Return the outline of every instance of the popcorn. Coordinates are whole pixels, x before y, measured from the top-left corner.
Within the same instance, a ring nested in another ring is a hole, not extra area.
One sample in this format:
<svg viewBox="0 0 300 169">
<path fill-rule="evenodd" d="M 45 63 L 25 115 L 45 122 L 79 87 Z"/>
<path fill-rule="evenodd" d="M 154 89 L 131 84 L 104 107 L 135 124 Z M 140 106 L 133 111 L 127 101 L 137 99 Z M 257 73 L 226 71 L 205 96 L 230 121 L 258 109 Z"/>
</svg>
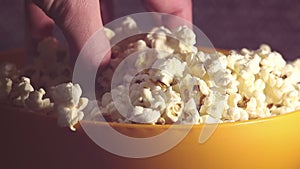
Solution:
<svg viewBox="0 0 300 169">
<path fill-rule="evenodd" d="M 190 52 L 195 53 L 198 51 L 196 47 L 194 46 L 196 43 L 196 36 L 194 32 L 185 25 L 186 26 L 180 26 L 176 29 L 173 31 L 173 35 L 175 36 L 178 41 L 178 48 L 174 51 L 177 51 L 183 54 L 190 53 Z"/>
<path fill-rule="evenodd" d="M 162 111 L 166 108 L 165 99 L 165 95 L 163 92 L 164 89 L 162 87 L 158 86 L 154 83 L 157 83 L 152 79 L 150 79 L 149 75 L 145 74 L 140 74 L 135 77 L 134 76 L 133 82 L 130 86 L 130 92 L 129 94 L 131 102 L 134 106 L 142 106 L 151 108 L 155 110 Z"/>
<path fill-rule="evenodd" d="M 256 111 L 257 103 L 256 98 L 253 97 L 252 96 L 246 104 L 246 111 L 251 112 L 255 112 Z"/>
<path fill-rule="evenodd" d="M 165 84 L 165 85 L 170 86 L 174 78 L 179 78 L 183 76 L 183 73 L 185 69 L 186 63 L 181 61 L 175 57 L 171 57 L 173 58 L 161 59 L 160 59 L 155 62 L 154 63 L 152 67 L 159 70 L 161 70 L 154 74 L 154 79 L 158 80 Z"/>
<path fill-rule="evenodd" d="M 71 65 L 70 67 L 71 60 L 67 51 L 67 48 L 63 45 L 59 43 L 56 39 L 52 37 L 48 37 L 41 41 L 38 45 L 37 49 L 38 55 L 32 59 L 33 64 L 24 68 L 22 71 L 26 76 L 30 77 L 33 85 L 37 88 L 43 88 L 47 89 L 52 86 L 57 85 L 61 83 L 65 83 L 71 80 L 72 72 Z"/>
<path fill-rule="evenodd" d="M 172 88 L 168 88 L 166 92 L 166 109 L 164 114 L 163 115 L 163 116 L 166 120 L 167 123 L 172 123 L 177 122 L 183 112 L 184 104 L 181 99 L 179 94 L 172 90 Z"/>
<path fill-rule="evenodd" d="M 150 42 L 151 48 L 155 48 L 155 49 L 169 53 L 179 53 L 183 54 L 196 53 L 198 49 L 194 46 L 196 42 L 196 37 L 193 31 L 186 26 L 180 26 L 172 32 L 168 29 L 164 27 L 159 27 L 153 28 L 147 36 L 147 40 Z"/>
<path fill-rule="evenodd" d="M 109 121 L 118 121 L 123 120 L 124 117 L 120 114 L 115 106 L 114 102 L 113 101 L 111 93 L 106 92 L 102 97 L 101 105 L 100 109 L 100 113 Z"/>
<path fill-rule="evenodd" d="M 18 81 L 19 75 L 20 73 L 15 65 L 11 63 L 3 63 L 1 64 L 0 65 L 0 103 L 8 103 L 9 101 L 9 96 L 12 90 L 14 81 Z M 19 104 L 18 102 L 18 105 L 22 105 L 21 103 Z M 17 96 L 12 96 L 15 97 L 19 97 Z M 23 98 L 26 99 L 26 96 Z M 16 95 L 18 95 L 17 93 Z M 21 99 L 20 97 L 19 99 Z"/>
<path fill-rule="evenodd" d="M 282 54 L 280 54 L 276 52 L 272 52 L 264 58 L 262 60 L 260 63 L 262 66 L 263 67 L 267 67 L 277 70 L 281 70 L 286 64 L 286 62 L 281 55 Z"/>
<path fill-rule="evenodd" d="M 187 44 L 192 46 L 196 44 L 196 36 L 194 32 L 186 26 L 181 26 L 174 30 L 173 33 L 180 41 L 181 42 L 187 43 Z"/>
<path fill-rule="evenodd" d="M 237 73 L 236 75 L 233 71 L 232 73 L 228 68 L 227 71 L 228 69 L 228 73 L 226 73 L 227 77 L 226 75 L 228 82 L 228 84 L 226 86 L 226 93 L 237 93 L 238 91 L 238 87 L 240 83 L 237 79 Z"/>
<path fill-rule="evenodd" d="M 138 51 L 142 51 L 146 49 L 148 49 L 148 48 L 145 41 L 141 40 L 138 40 L 138 41 L 134 43 L 130 43 L 127 47 L 127 50 L 125 52 L 126 55 L 128 55 Z"/>
<path fill-rule="evenodd" d="M 230 93 L 228 97 L 227 103 L 228 105 L 229 106 L 233 108 L 237 108 L 238 107 L 238 103 L 242 100 L 242 96 L 240 94 L 236 93 Z"/>
<path fill-rule="evenodd" d="M 239 121 L 244 121 L 249 120 L 249 115 L 246 110 L 243 109 L 238 107 L 230 107 L 226 112 L 225 110 L 222 116 L 224 117 L 222 117 L 223 121 L 228 121 L 232 122 Z"/>
<path fill-rule="evenodd" d="M 212 82 L 212 86 L 221 88 L 225 88 L 229 81 L 229 77 L 227 74 L 231 71 L 226 71 L 226 63 L 227 63 L 224 57 L 226 57 L 225 56 L 219 53 L 212 53 L 214 54 L 206 55 L 205 60 L 203 60 L 207 73 L 207 79 L 203 78 L 206 80 L 210 80 Z"/>
<path fill-rule="evenodd" d="M 101 109 L 100 111 L 99 106 L 101 103 L 97 100 L 90 100 L 87 105 L 83 110 L 84 116 L 82 120 L 97 121 L 105 121 L 105 119 L 101 113 Z"/>
<path fill-rule="evenodd" d="M 164 27 L 154 27 L 147 36 L 147 39 L 150 43 L 151 48 L 153 48 L 159 51 L 162 51 L 168 53 L 173 53 L 174 51 L 174 49 L 171 44 L 172 42 L 170 38 L 172 34 L 170 30 Z"/>
<path fill-rule="evenodd" d="M 286 113 L 295 111 L 295 108 L 286 106 L 283 106 L 279 107 L 275 108 L 277 109 L 272 110 L 272 114 L 277 115 L 279 115 L 286 114 Z"/>
<path fill-rule="evenodd" d="M 141 123 L 151 124 L 155 124 L 159 118 L 160 116 L 160 112 L 149 108 L 145 108 L 140 106 L 135 106 L 133 109 L 132 113 L 129 117 L 128 119 L 134 122 Z"/>
<path fill-rule="evenodd" d="M 120 26 L 114 29 L 115 35 L 112 39 L 112 40 L 117 39 L 117 40 L 121 40 L 127 37 L 141 33 L 140 32 L 139 27 L 138 29 L 136 22 L 130 17 L 126 17 L 122 22 Z"/>
<path fill-rule="evenodd" d="M 202 80 L 200 78 L 194 77 L 189 74 L 187 74 L 179 83 L 179 88 L 180 94 L 182 98 L 184 101 L 188 101 L 190 99 L 194 99 L 194 100 L 197 104 L 196 103 L 197 107 L 200 107 L 200 104 L 202 97 L 208 95 L 210 92 L 210 90 L 206 83 Z"/>
<path fill-rule="evenodd" d="M 194 99 L 190 99 L 187 103 L 186 101 L 183 111 L 183 115 L 182 115 L 180 123 L 183 124 L 199 124 L 201 123 L 201 119 L 200 115 L 197 110 L 198 110 L 195 102 Z"/>
<path fill-rule="evenodd" d="M 0 77 L 1 79 L 6 78 L 8 78 L 14 81 L 18 79 L 19 77 L 19 75 L 20 73 L 15 64 L 9 63 L 3 63 L 1 64 L 0 65 Z"/>
<path fill-rule="evenodd" d="M 253 95 L 254 98 L 255 96 L 257 103 L 258 107 L 262 107 L 260 108 L 265 107 L 267 106 L 266 100 L 266 96 L 263 92 L 257 91 L 255 91 Z"/>
<path fill-rule="evenodd" d="M 12 80 L 9 78 L 0 78 L 0 102 L 5 102 L 7 100 L 10 93 L 12 89 Z"/>
<path fill-rule="evenodd" d="M 196 64 L 190 67 L 190 70 L 191 74 L 195 75 L 197 77 L 202 78 L 206 73 L 206 71 L 204 65 L 201 63 L 197 64 Z"/>
<path fill-rule="evenodd" d="M 206 56 L 203 52 L 199 51 L 197 54 L 191 53 L 188 55 L 186 57 L 187 68 L 189 72 L 197 77 L 201 78 L 206 74 L 206 70 L 204 64 L 204 59 Z"/>
<path fill-rule="evenodd" d="M 194 124 L 245 121 L 251 119 L 264 118 L 287 113 L 300 109 L 300 58 L 293 62 L 287 63 L 279 53 L 271 50 L 270 46 L 263 44 L 258 50 L 243 49 L 239 51 L 232 50 L 228 56 L 221 53 L 206 53 L 196 48 L 196 37 L 193 31 L 186 26 L 181 26 L 171 31 L 164 27 L 155 27 L 144 37 L 137 36 L 133 42 L 129 40 L 118 44 L 112 48 L 112 58 L 107 68 L 97 80 L 102 97 L 101 101 L 88 102 L 88 99 L 81 97 L 82 92 L 79 84 L 66 83 L 72 74 L 68 63 L 70 58 L 64 48 L 54 38 L 47 38 L 38 45 L 38 55 L 34 60 L 34 66 L 24 69 L 22 73 L 30 76 L 34 86 L 41 86 L 45 87 L 35 91 L 29 78 L 24 77 L 20 78 L 20 73 L 13 64 L 1 64 L 0 69 L 0 101 L 9 100 L 15 105 L 26 107 L 35 111 L 46 111 L 54 109 L 57 113 L 59 126 L 68 126 L 71 130 L 75 130 L 74 125 L 83 119 L 88 120 L 106 121 L 124 123 L 167 124 Z M 104 32 L 110 41 L 116 41 L 123 37 L 140 33 L 138 26 L 132 18 L 127 17 L 120 26 L 113 31 L 105 27 Z M 116 76 L 115 71 L 123 60 L 129 54 L 135 59 L 126 60 L 120 65 L 125 66 L 126 71 L 119 71 Z M 54 85 L 50 90 L 50 98 L 43 98 L 48 88 Z M 115 76 L 117 80 L 112 84 L 112 76 Z"/>
<path fill-rule="evenodd" d="M 28 97 L 25 101 L 25 105 L 30 109 L 36 111 L 48 111 L 52 109 L 53 105 L 53 103 L 51 103 L 49 98 L 43 98 L 43 97 L 46 93 L 44 89 L 40 88 L 39 90 L 30 92 Z"/>
<path fill-rule="evenodd" d="M 254 84 L 255 91 L 263 92 L 263 90 L 264 90 L 266 86 L 265 82 L 261 79 L 256 79 L 254 83 Z"/>
<path fill-rule="evenodd" d="M 229 108 L 226 112 L 225 110 L 222 115 L 224 120 L 226 120 L 239 121 L 241 117 L 241 113 L 240 113 L 242 109 L 237 107 L 233 107 Z"/>
<path fill-rule="evenodd" d="M 240 119 L 238 120 L 243 121 L 249 120 L 249 114 L 247 113 L 248 112 L 243 109 L 239 108 L 238 110 L 240 113 Z"/>
<path fill-rule="evenodd" d="M 262 56 L 267 55 L 271 53 L 271 49 L 270 46 L 267 45 L 267 44 L 264 44 L 260 45 L 259 49 L 256 51 L 258 54 Z"/>
<path fill-rule="evenodd" d="M 285 93 L 284 98 L 285 98 L 282 103 L 283 103 L 284 106 L 290 106 L 288 107 L 298 106 L 299 104 L 299 92 L 296 90 L 292 90 L 294 91 L 291 91 L 287 93 Z"/>
<path fill-rule="evenodd" d="M 13 84 L 13 87 L 9 96 L 11 100 L 12 100 L 14 105 L 19 106 L 24 106 L 25 104 L 25 100 L 29 97 L 29 93 L 33 91 L 34 91 L 34 89 L 31 85 L 30 83 L 30 79 L 26 77 L 22 77 L 19 83 Z"/>
<path fill-rule="evenodd" d="M 108 28 L 104 27 L 104 32 L 107 38 L 110 40 L 115 36 L 115 32 Z"/>
<path fill-rule="evenodd" d="M 206 115 L 208 114 L 207 110 L 213 105 L 214 98 L 212 93 L 212 92 L 208 94 L 210 95 L 205 96 L 205 98 L 203 100 L 203 104 L 201 106 L 199 111 L 200 115 Z"/>
<path fill-rule="evenodd" d="M 140 53 L 139 54 L 136 61 L 135 62 L 135 68 L 139 71 L 141 71 L 145 69 L 152 68 L 153 68 L 153 63 L 158 59 L 164 59 L 170 54 L 157 50 L 153 50 L 153 49 L 151 50 L 147 50 L 143 51 Z"/>
<path fill-rule="evenodd" d="M 142 97 L 141 97 L 144 103 L 144 104 L 142 105 L 147 106 L 147 101 L 148 103 L 148 107 L 152 108 L 152 109 L 160 111 L 164 111 L 166 107 L 166 106 L 165 102 L 164 97 L 159 90 L 155 90 L 151 91 L 150 88 L 144 88 L 142 92 Z"/>
<path fill-rule="evenodd" d="M 84 115 L 82 111 L 86 106 L 88 102 L 88 98 L 83 98 L 81 97 L 82 91 L 79 85 L 77 84 L 73 85 L 72 83 L 64 83 L 57 86 L 51 88 L 50 93 L 52 100 L 53 98 L 55 111 L 57 112 L 58 121 L 58 125 L 61 126 L 67 126 L 73 131 L 75 131 L 74 125 L 79 121 L 82 120 Z"/>
<path fill-rule="evenodd" d="M 211 106 L 207 108 L 206 113 L 212 117 L 216 119 L 221 119 L 222 115 L 222 112 L 226 111 L 227 108 L 226 103 L 226 95 L 223 94 L 218 91 L 211 90 L 213 91 L 210 94 L 212 95 L 211 99 L 212 97 L 213 104 L 211 104 Z"/>
</svg>

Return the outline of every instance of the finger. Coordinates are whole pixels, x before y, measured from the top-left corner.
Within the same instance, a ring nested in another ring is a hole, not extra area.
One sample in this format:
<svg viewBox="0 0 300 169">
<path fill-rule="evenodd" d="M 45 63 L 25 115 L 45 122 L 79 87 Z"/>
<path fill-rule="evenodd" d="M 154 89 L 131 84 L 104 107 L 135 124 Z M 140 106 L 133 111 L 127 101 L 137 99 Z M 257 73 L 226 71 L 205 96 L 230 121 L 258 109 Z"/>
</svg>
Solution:
<svg viewBox="0 0 300 169">
<path fill-rule="evenodd" d="M 76 61 L 80 52 L 90 37 L 104 26 L 101 17 L 99 0 L 47 0 L 33 0 L 45 13 L 54 20 L 54 21 L 62 31 L 68 43 L 70 54 L 73 59 L 74 65 Z M 90 47 L 84 47 L 89 49 L 89 55 L 85 55 L 82 64 L 86 71 L 91 70 L 98 68 L 100 64 L 99 61 L 102 61 L 101 65 L 106 65 L 110 59 L 110 54 L 107 54 L 103 59 L 102 55 L 97 54 L 99 50 L 98 46 L 94 46 Z M 109 48 L 109 44 L 108 40 L 103 38 L 104 31 L 99 31 L 97 36 L 100 38 L 93 38 L 92 44 L 98 44 L 101 48 L 105 49 Z"/>
<path fill-rule="evenodd" d="M 28 33 L 29 31 L 28 37 L 26 37 L 27 41 L 29 41 L 28 46 L 30 51 L 33 52 L 33 49 L 35 49 L 38 42 L 45 38 L 45 37 L 52 36 L 53 29 L 54 25 L 54 21 L 47 16 L 43 11 L 30 0 L 25 0 L 25 11 L 27 24 L 26 27 Z"/>
<path fill-rule="evenodd" d="M 190 25 L 192 22 L 192 1 L 190 0 L 163 0 L 165 1 L 157 0 L 144 0 L 144 4 L 147 9 L 152 12 L 155 12 L 166 13 L 180 17 L 183 20 L 175 19 L 171 16 L 166 16 L 162 18 L 162 20 L 163 24 L 171 29 L 184 24 L 185 25 Z"/>
<path fill-rule="evenodd" d="M 104 50 L 110 47 L 108 39 L 102 37 L 105 37 L 103 29 L 103 24 L 101 10 L 100 12 L 101 6 L 99 0 L 82 0 L 83 3 L 77 4 L 77 9 L 71 10 L 70 15 L 65 18 L 65 21 L 69 21 L 62 24 L 62 30 L 66 36 L 72 51 L 71 51 L 74 56 L 78 56 L 79 53 L 91 36 L 97 36 L 92 38 L 93 39 L 91 44 L 95 44 L 99 45 L 98 48 L 100 48 Z M 97 54 L 100 50 L 95 48 L 98 46 L 91 45 L 93 46 L 84 47 L 89 49 L 89 51 L 95 49 L 95 51 L 95 55 L 87 55 L 84 62 L 86 68 L 93 67 L 99 67 L 99 60 L 102 60 L 101 65 L 106 65 L 110 59 L 110 54 L 107 54 L 104 59 L 103 57 Z M 90 51 L 91 54 L 94 51 Z M 97 32 L 96 35 L 93 34 Z"/>
<path fill-rule="evenodd" d="M 42 8 L 47 15 L 51 17 L 62 31 L 66 38 L 68 42 L 70 50 L 70 54 L 76 59 L 80 51 L 83 47 L 89 38 L 96 32 L 103 27 L 103 23 L 101 17 L 99 0 L 53 0 L 35 0 L 33 1 Z M 97 58 L 95 54 L 93 58 L 86 58 L 85 62 L 87 66 L 98 66 L 100 65 L 95 65 L 96 61 L 102 58 Z M 101 45 L 107 45 L 108 41 L 103 40 Z"/>
<path fill-rule="evenodd" d="M 55 22 L 62 30 L 70 41 L 72 41 L 72 45 L 76 46 L 76 48 L 80 49 L 88 38 L 90 36 L 96 31 L 102 27 L 102 23 L 100 11 L 99 6 L 99 0 L 78 0 L 74 1 L 64 0 L 33 0 L 33 2 L 41 8 L 45 13 L 47 15 L 52 18 Z"/>
</svg>

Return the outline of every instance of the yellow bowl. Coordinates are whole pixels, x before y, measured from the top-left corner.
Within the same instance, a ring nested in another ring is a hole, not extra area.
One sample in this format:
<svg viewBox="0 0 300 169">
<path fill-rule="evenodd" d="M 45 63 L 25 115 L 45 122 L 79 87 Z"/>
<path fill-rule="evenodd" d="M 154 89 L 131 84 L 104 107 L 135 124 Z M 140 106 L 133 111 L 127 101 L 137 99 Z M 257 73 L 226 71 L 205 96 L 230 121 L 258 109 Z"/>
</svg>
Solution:
<svg viewBox="0 0 300 169">
<path fill-rule="evenodd" d="M 153 157 L 140 159 L 121 157 L 108 152 L 100 147 L 91 140 L 80 126 L 77 126 L 78 130 L 73 132 L 66 128 L 61 128 L 57 127 L 55 118 L 53 118 L 28 112 L 15 108 L 2 106 L 1 130 L 2 138 L 0 143 L 3 156 L 1 159 L 5 162 L 1 164 L 5 168 L 72 168 L 114 168 L 131 169 L 136 168 L 151 169 L 155 168 L 188 169 L 265 169 L 269 168 L 276 169 L 300 169 L 300 111 L 275 117 L 244 122 L 240 122 L 219 124 L 213 135 L 203 144 L 198 143 L 199 135 L 204 125 L 194 125 L 186 137 L 180 143 L 170 150 L 162 154 Z M 114 128 L 123 133 L 137 137 L 145 137 L 145 135 L 154 135 L 164 131 L 170 126 L 156 126 L 132 124 L 124 124 L 110 123 Z M 103 123 L 81 122 L 84 124 L 99 127 L 103 126 Z M 181 132 L 185 126 L 177 126 L 173 132 Z"/>
<path fill-rule="evenodd" d="M 90 139 L 81 126 L 77 126 L 78 130 L 73 132 L 66 128 L 61 128 L 56 125 L 56 119 L 54 118 L 26 111 L 23 109 L 1 105 L 0 111 L 1 115 L 0 129 L 1 135 L 0 148 L 2 156 L 1 168 L 33 168 L 54 169 L 65 168 L 80 169 L 84 168 L 125 169 L 153 169 L 157 168 L 180 169 L 292 169 L 300 169 L 300 111 L 295 112 L 270 118 L 240 122 L 219 124 L 216 130 L 213 134 L 205 143 L 201 144 L 198 141 L 200 133 L 204 126 L 202 125 L 194 125 L 188 134 L 180 143 L 170 150 L 162 154 L 152 157 L 142 159 L 121 157 L 108 152 L 101 148 Z M 169 126 L 159 126 L 124 124 L 110 123 L 114 128 L 124 134 L 136 137 L 152 136 L 165 131 Z M 94 123 L 83 121 L 82 124 L 103 128 L 103 123 Z M 177 126 L 173 132 L 180 133 L 185 126 Z"/>
</svg>

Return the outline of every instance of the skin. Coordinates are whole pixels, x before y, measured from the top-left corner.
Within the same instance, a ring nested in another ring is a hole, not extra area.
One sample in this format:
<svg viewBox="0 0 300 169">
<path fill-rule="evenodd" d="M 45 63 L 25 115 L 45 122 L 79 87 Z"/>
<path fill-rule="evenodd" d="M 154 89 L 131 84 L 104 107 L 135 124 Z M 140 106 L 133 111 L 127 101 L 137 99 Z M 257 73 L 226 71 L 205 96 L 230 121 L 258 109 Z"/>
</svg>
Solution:
<svg viewBox="0 0 300 169">
<path fill-rule="evenodd" d="M 104 22 L 105 23 L 112 19 L 113 10 L 111 10 L 113 4 L 111 0 L 101 0 L 101 4 L 99 0 L 25 0 L 25 7 L 27 14 L 28 25 L 32 47 L 33 48 L 36 46 L 37 42 L 48 36 L 52 35 L 53 28 L 55 24 L 61 29 L 66 38 L 70 48 L 71 54 L 75 59 L 85 43 L 91 35 L 102 27 Z M 143 3 L 148 11 L 167 13 L 180 17 L 191 23 L 192 21 L 192 4 L 191 0 L 143 0 Z M 162 22 L 166 23 L 171 28 L 177 26 L 168 18 L 162 18 Z M 91 60 L 88 65 L 93 63 L 92 59 L 88 58 Z M 105 63 L 110 59 L 107 56 Z"/>
</svg>

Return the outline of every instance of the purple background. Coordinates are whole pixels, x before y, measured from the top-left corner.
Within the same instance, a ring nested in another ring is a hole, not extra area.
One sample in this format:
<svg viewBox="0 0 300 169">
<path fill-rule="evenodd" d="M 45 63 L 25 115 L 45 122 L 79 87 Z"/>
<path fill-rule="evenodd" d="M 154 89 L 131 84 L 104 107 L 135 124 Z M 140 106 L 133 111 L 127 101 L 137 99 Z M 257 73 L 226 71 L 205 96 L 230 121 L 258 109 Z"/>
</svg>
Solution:
<svg viewBox="0 0 300 169">
<path fill-rule="evenodd" d="M 300 1 L 296 0 L 287 0 L 283 1 L 271 0 L 193 0 L 194 23 L 208 36 L 216 48 L 237 49 L 244 47 L 256 49 L 262 43 L 270 44 L 272 48 L 280 52 L 289 59 L 298 58 L 300 55 Z M 0 51 L 25 46 L 25 26 L 23 6 L 23 0 L 0 0 Z M 146 11 L 139 0 L 114 0 L 115 4 L 115 17 L 118 17 L 133 13 Z"/>
</svg>

